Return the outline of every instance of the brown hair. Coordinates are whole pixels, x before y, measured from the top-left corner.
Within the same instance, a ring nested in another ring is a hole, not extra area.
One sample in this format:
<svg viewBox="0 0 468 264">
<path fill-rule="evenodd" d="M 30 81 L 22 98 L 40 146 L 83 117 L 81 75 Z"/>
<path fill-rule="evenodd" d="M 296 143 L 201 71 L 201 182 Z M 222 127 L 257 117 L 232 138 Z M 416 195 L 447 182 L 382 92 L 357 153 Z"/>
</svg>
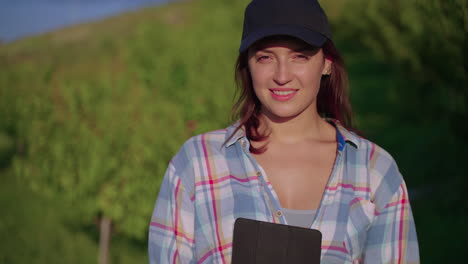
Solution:
<svg viewBox="0 0 468 264">
<path fill-rule="evenodd" d="M 322 117 L 334 119 L 340 122 L 346 128 L 352 129 L 352 112 L 348 92 L 349 87 L 347 73 L 341 56 L 331 40 L 327 40 L 321 48 L 326 58 L 332 61 L 332 74 L 323 76 L 321 82 L 319 92 L 317 96 L 317 111 Z M 260 114 L 261 104 L 254 91 L 250 72 L 248 68 L 248 51 L 245 51 L 238 56 L 235 68 L 235 78 L 240 94 L 238 99 L 233 108 L 233 118 L 239 120 L 238 126 L 231 137 L 242 127 L 245 127 L 245 132 L 248 139 L 254 141 L 263 141 L 267 139 L 269 135 L 261 134 L 258 130 L 260 123 L 259 118 Z M 251 143 L 250 151 L 257 154 L 262 153 L 266 150 L 266 144 L 259 148 L 254 148 Z"/>
</svg>

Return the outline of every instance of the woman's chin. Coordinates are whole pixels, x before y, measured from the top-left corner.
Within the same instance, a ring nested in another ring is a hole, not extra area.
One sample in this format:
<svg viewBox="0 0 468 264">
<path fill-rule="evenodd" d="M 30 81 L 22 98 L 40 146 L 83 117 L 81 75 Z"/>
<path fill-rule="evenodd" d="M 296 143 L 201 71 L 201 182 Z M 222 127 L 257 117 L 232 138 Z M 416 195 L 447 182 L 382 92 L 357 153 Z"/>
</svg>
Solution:
<svg viewBox="0 0 468 264">
<path fill-rule="evenodd" d="M 264 111 L 263 114 L 265 117 L 274 122 L 279 123 L 286 122 L 298 116 L 301 112 L 297 111 L 286 111 L 282 110 L 284 111 Z"/>
</svg>

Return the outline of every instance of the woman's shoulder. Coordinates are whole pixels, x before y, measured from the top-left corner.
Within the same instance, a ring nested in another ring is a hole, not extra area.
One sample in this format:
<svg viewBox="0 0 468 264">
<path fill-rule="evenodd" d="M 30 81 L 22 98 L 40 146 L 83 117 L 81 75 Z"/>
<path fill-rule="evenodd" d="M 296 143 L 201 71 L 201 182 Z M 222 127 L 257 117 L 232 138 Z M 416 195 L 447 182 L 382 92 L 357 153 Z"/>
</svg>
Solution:
<svg viewBox="0 0 468 264">
<path fill-rule="evenodd" d="M 384 167 L 392 165 L 396 165 L 395 160 L 391 154 L 382 147 L 370 140 L 366 138 L 361 136 L 354 132 L 338 124 L 337 127 L 339 132 L 338 145 L 339 147 L 343 148 L 345 144 L 351 145 L 351 149 L 353 149 L 356 155 L 360 156 L 361 160 L 364 159 L 369 167 L 369 169 L 378 169 L 383 166 Z"/>
<path fill-rule="evenodd" d="M 226 145 L 226 143 L 230 136 L 234 131 L 234 124 L 226 128 L 206 132 L 190 137 L 182 146 L 182 148 L 211 148 L 213 149 L 220 148 Z"/>
<path fill-rule="evenodd" d="M 355 157 L 348 159 L 357 164 L 351 164 L 356 168 L 358 167 L 364 170 L 368 172 L 360 175 L 369 175 L 368 183 L 372 193 L 381 196 L 386 196 L 396 192 L 404 182 L 403 177 L 400 172 L 396 162 L 392 155 L 385 149 L 374 142 L 346 129 L 339 126 L 339 130 L 343 137 L 344 144 L 347 144 L 348 149 L 347 153 Z"/>
<path fill-rule="evenodd" d="M 236 132 L 235 125 L 232 125 L 226 128 L 210 131 L 190 137 L 182 146 L 174 158 L 178 158 L 180 155 L 186 159 L 208 158 L 213 155 L 222 154 L 225 148 L 231 144 L 232 138 L 233 133 L 240 134 Z"/>
</svg>

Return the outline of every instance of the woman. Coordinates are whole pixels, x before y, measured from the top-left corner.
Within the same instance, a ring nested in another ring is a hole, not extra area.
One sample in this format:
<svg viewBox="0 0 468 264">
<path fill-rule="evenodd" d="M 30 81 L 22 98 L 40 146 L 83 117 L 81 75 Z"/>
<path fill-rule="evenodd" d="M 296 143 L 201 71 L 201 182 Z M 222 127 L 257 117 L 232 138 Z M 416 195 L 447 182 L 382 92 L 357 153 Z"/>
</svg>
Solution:
<svg viewBox="0 0 468 264">
<path fill-rule="evenodd" d="M 236 69 L 236 77 L 241 89 L 241 95 L 235 108 L 239 121 L 226 129 L 195 136 L 186 142 L 170 163 L 163 181 L 150 225 L 149 250 L 151 263 L 231 263 L 233 226 L 236 219 L 240 217 L 317 229 L 322 232 L 321 263 L 419 263 L 417 239 L 405 184 L 392 157 L 380 147 L 348 130 L 351 125 L 351 113 L 347 91 L 346 74 L 341 57 L 333 45 L 326 16 L 316 0 L 253 0 L 246 9 L 240 52 Z"/>
</svg>

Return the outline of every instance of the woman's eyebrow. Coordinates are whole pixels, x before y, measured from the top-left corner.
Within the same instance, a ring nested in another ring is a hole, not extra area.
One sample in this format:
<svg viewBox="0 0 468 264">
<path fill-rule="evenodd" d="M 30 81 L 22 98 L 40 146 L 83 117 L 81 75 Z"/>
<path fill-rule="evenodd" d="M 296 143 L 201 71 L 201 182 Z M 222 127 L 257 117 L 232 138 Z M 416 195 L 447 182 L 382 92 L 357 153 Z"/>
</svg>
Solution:
<svg viewBox="0 0 468 264">
<path fill-rule="evenodd" d="M 300 46 L 300 47 L 292 49 L 291 48 L 291 52 L 308 52 L 313 53 L 315 54 L 320 48 L 308 46 Z M 271 54 L 275 52 L 269 49 L 271 48 L 267 47 L 264 47 L 260 46 L 253 49 L 253 51 L 254 53 L 259 52 L 269 53 Z"/>
</svg>

